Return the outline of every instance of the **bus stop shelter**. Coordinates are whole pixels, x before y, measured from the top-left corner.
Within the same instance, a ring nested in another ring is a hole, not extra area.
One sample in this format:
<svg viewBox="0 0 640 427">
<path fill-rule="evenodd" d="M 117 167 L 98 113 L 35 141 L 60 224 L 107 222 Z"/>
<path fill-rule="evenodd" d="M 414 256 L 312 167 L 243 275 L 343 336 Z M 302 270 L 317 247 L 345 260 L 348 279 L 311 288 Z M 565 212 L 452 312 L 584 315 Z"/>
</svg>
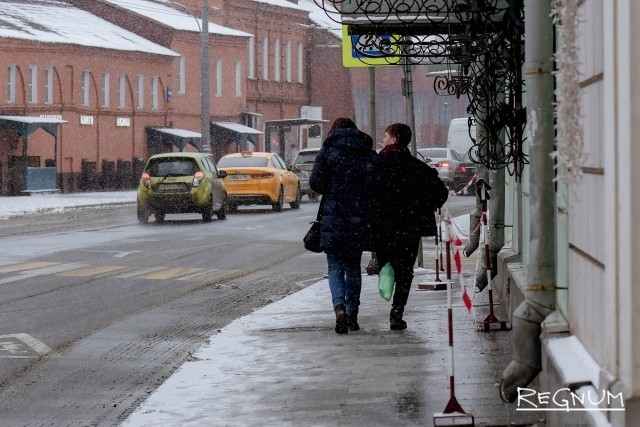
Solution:
<svg viewBox="0 0 640 427">
<path fill-rule="evenodd" d="M 24 160 L 22 170 L 22 180 L 23 184 L 22 192 L 51 191 L 57 190 L 57 164 L 58 126 L 69 122 L 60 118 L 25 116 L 12 116 L 4 115 L 0 117 L 0 129 L 8 127 L 16 132 L 18 136 L 23 138 L 23 150 Z M 42 129 L 54 137 L 53 157 L 53 164 L 46 165 L 42 167 L 29 166 L 28 156 L 29 154 L 29 136 L 38 129 Z"/>
</svg>

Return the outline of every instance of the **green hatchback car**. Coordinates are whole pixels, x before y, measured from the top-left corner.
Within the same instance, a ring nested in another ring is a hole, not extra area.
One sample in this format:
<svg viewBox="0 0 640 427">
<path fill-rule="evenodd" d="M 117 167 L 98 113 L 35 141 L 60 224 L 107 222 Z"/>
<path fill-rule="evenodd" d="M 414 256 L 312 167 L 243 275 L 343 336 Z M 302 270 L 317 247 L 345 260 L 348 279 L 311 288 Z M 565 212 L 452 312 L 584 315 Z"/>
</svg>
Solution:
<svg viewBox="0 0 640 427">
<path fill-rule="evenodd" d="M 145 166 L 141 176 L 137 192 L 137 219 L 142 224 L 146 224 L 153 213 L 156 222 L 164 222 L 166 214 L 193 213 L 200 213 L 204 222 L 211 222 L 215 213 L 218 219 L 225 219 L 228 210 L 227 193 L 222 180 L 226 175 L 226 171 L 218 171 L 209 155 L 205 153 L 178 152 L 157 154 L 150 157 Z"/>
</svg>

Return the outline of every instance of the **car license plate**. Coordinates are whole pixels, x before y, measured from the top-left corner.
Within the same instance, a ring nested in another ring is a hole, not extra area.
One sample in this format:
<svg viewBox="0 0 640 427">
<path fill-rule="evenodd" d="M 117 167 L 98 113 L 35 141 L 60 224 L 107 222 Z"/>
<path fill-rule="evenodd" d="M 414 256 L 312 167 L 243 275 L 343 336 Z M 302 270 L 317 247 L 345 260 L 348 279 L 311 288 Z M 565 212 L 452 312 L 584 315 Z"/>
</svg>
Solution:
<svg viewBox="0 0 640 427">
<path fill-rule="evenodd" d="M 248 175 L 227 175 L 227 179 L 232 180 L 248 180 Z"/>
<path fill-rule="evenodd" d="M 185 189 L 185 188 L 184 184 L 178 183 L 169 183 L 167 184 L 160 184 L 158 187 L 158 191 L 180 191 Z"/>
</svg>

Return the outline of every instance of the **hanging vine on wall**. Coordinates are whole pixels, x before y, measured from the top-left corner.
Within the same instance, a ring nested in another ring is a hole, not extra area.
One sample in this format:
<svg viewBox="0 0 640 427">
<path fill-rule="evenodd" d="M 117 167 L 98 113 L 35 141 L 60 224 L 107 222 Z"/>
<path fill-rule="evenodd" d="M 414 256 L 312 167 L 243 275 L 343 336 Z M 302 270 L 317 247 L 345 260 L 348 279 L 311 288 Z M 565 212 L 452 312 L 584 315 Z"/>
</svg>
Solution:
<svg viewBox="0 0 640 427">
<path fill-rule="evenodd" d="M 402 0 L 314 0 L 332 20 L 348 26 L 354 53 L 362 63 L 397 65 L 407 63 L 419 64 L 423 63 L 447 65 L 447 73 L 434 78 L 434 91 L 441 96 L 467 96 L 469 100 L 468 112 L 477 122 L 480 138 L 473 135 L 474 144 L 469 154 L 473 161 L 493 169 L 505 168 L 519 180 L 523 168 L 528 161 L 522 147 L 526 115 L 522 104 L 523 82 L 520 71 L 523 63 L 524 13 L 523 0 L 414 1 Z"/>
</svg>

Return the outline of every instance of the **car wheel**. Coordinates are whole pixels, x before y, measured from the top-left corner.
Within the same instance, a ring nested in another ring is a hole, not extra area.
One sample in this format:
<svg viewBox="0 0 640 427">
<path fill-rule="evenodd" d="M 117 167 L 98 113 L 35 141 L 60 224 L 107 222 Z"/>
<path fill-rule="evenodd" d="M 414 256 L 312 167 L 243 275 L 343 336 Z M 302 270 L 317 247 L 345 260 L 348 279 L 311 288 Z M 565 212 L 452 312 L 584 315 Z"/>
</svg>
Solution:
<svg viewBox="0 0 640 427">
<path fill-rule="evenodd" d="M 216 214 L 218 219 L 221 220 L 227 219 L 226 218 L 227 211 L 228 209 L 228 205 L 226 199 L 225 200 L 220 209 Z"/>
<path fill-rule="evenodd" d="M 148 210 L 145 208 L 138 206 L 137 211 L 137 217 L 140 224 L 147 224 L 149 219 L 150 214 Z"/>
<path fill-rule="evenodd" d="M 284 201 L 284 196 L 282 187 L 280 187 L 279 195 L 278 198 L 277 202 L 273 203 L 272 205 L 273 211 L 277 212 L 281 212 L 283 207 Z"/>
<path fill-rule="evenodd" d="M 212 202 L 213 204 L 213 200 L 212 197 L 209 201 L 208 205 L 204 208 L 202 212 L 202 216 L 203 222 L 211 222 L 213 217 L 213 207 Z"/>
<path fill-rule="evenodd" d="M 157 212 L 154 214 L 155 220 L 158 223 L 163 223 L 165 220 L 165 213 L 163 212 Z"/>
<path fill-rule="evenodd" d="M 298 185 L 295 201 L 289 204 L 292 209 L 296 209 L 300 208 L 302 195 L 301 194 L 299 186 Z"/>
<path fill-rule="evenodd" d="M 309 200 L 314 202 L 318 200 L 318 194 L 316 193 L 309 193 L 308 196 Z"/>
</svg>

